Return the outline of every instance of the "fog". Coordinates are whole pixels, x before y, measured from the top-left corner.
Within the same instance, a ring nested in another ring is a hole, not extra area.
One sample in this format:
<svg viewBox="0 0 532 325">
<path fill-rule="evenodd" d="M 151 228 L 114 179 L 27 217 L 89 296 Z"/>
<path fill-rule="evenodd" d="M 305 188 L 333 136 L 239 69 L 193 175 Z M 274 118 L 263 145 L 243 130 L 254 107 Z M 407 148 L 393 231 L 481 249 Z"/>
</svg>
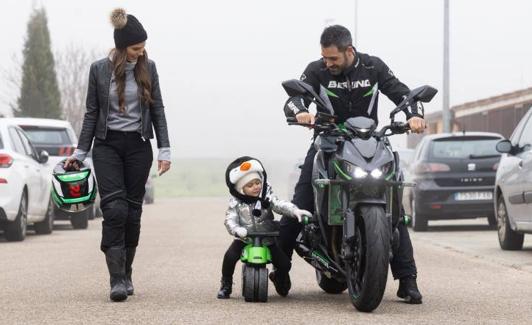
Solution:
<svg viewBox="0 0 532 325">
<path fill-rule="evenodd" d="M 28 20 L 33 6 L 44 6 L 47 11 L 53 49 L 60 50 L 71 44 L 82 46 L 88 50 L 96 49 L 104 55 L 114 44 L 108 16 L 113 7 L 121 6 L 138 18 L 148 32 L 147 49 L 150 57 L 157 63 L 169 127 L 173 158 L 192 157 L 228 158 L 243 154 L 254 155 L 267 159 L 294 160 L 304 155 L 310 140 L 310 130 L 286 126 L 282 109 L 286 96 L 280 85 L 283 80 L 299 77 L 308 63 L 320 57 L 319 37 L 324 27 L 332 23 L 344 25 L 353 31 L 355 23 L 355 1 L 330 0 L 326 1 L 303 0 L 291 1 L 117 1 L 101 0 L 83 1 L 61 0 L 40 1 L 22 0 L 4 0 L 0 18 L 2 29 L 0 36 L 0 72 L 10 68 L 12 55 L 21 55 Z M 523 0 L 491 1 L 454 1 L 450 0 L 450 42 L 450 100 L 453 105 L 532 86 L 532 19 L 532 2 Z M 431 84 L 441 91 L 433 101 L 425 107 L 428 113 L 442 108 L 443 1 L 412 0 L 408 1 L 358 0 L 357 45 L 358 51 L 378 56 L 386 62 L 398 78 L 412 88 L 424 84 Z M 379 114 L 382 126 L 394 105 L 381 94 Z M 404 136 L 394 141 L 395 146 L 405 146 Z M 6 104 L 1 102 L 0 112 L 8 112 Z"/>
</svg>

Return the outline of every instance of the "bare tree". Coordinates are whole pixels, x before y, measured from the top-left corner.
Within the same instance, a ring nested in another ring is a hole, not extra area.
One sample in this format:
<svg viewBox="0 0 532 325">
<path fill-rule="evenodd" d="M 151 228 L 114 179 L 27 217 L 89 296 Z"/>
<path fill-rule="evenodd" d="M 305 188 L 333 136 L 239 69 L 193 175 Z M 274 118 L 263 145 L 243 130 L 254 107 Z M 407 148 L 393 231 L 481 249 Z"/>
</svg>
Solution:
<svg viewBox="0 0 532 325">
<path fill-rule="evenodd" d="M 64 118 L 71 123 L 78 137 L 81 130 L 85 109 L 85 103 L 88 84 L 88 72 L 91 64 L 98 56 L 97 50 L 88 50 L 73 44 L 71 44 L 62 51 L 56 51 L 55 57 L 56 59 L 56 70 L 61 96 L 61 105 Z"/>
<path fill-rule="evenodd" d="M 3 68 L 1 72 L 1 78 L 3 86 L 1 95 L 0 100 L 5 106 L 9 108 L 8 111 L 0 107 L 0 113 L 4 116 L 12 116 L 14 111 L 16 111 L 18 107 L 17 102 L 18 96 L 20 92 L 22 81 L 22 64 L 21 59 L 18 55 L 13 54 L 10 61 L 9 68 Z"/>
</svg>

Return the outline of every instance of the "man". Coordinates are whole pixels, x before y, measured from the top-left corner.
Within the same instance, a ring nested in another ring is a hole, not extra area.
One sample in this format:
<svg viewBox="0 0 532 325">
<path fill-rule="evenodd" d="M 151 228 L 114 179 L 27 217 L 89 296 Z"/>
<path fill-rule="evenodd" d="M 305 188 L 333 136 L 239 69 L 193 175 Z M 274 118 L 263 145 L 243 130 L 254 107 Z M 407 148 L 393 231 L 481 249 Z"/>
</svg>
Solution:
<svg viewBox="0 0 532 325">
<path fill-rule="evenodd" d="M 310 63 L 301 77 L 303 81 L 310 84 L 318 94 L 320 85 L 324 86 L 337 116 L 336 123 L 341 123 L 352 117 L 363 116 L 378 120 L 377 110 L 378 96 L 379 90 L 397 105 L 403 100 L 404 96 L 410 92 L 409 88 L 398 80 L 382 60 L 376 57 L 357 52 L 353 46 L 350 32 L 343 26 L 335 25 L 326 28 L 321 36 L 322 59 Z M 414 260 L 412 244 L 406 227 L 403 223 L 399 223 L 398 228 L 400 235 L 399 247 L 391 262 L 391 267 L 394 278 L 400 280 L 399 289 L 397 295 L 409 303 L 418 304 L 422 303 L 422 297 L 417 287 L 416 279 L 417 271 Z M 304 162 L 299 180 L 295 188 L 293 203 L 300 208 L 314 212 L 314 200 L 311 179 L 313 160 L 316 152 L 312 144 Z M 300 224 L 293 218 L 283 217 L 280 222 L 280 246 L 291 259 L 297 236 L 301 230 Z M 297 96 L 289 99 L 285 106 L 285 114 L 289 117 L 296 117 L 298 122 L 303 123 L 313 124 L 315 117 L 307 109 L 308 103 L 301 97 Z M 425 123 L 421 114 L 416 107 L 411 107 L 407 115 L 408 123 L 412 131 L 418 133 L 423 132 Z M 289 279 L 285 285 L 289 291 L 290 285 Z"/>
</svg>

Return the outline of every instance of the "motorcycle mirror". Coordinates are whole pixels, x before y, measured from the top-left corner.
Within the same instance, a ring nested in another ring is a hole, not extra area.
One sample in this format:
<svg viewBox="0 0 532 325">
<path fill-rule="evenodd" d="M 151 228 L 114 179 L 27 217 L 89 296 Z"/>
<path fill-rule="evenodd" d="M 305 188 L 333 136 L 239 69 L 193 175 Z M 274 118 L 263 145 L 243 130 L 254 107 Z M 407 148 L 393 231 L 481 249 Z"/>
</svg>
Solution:
<svg viewBox="0 0 532 325">
<path fill-rule="evenodd" d="M 311 95 L 309 88 L 310 86 L 310 90 L 313 90 L 311 86 L 301 81 L 296 79 L 291 79 L 293 80 L 289 80 L 282 82 L 282 85 L 286 92 L 290 97 L 297 96 L 307 96 Z"/>
<path fill-rule="evenodd" d="M 326 110 L 330 115 L 334 115 L 334 111 L 331 103 L 326 93 L 326 89 L 322 86 L 320 86 L 320 94 L 316 93 L 312 86 L 302 81 L 295 79 L 282 82 L 282 85 L 286 92 L 290 97 L 301 96 L 315 103 L 319 106 Z"/>
<path fill-rule="evenodd" d="M 427 85 L 421 87 L 417 88 L 412 91 L 413 95 L 413 99 L 416 101 L 425 102 L 430 102 L 439 90 Z"/>
</svg>

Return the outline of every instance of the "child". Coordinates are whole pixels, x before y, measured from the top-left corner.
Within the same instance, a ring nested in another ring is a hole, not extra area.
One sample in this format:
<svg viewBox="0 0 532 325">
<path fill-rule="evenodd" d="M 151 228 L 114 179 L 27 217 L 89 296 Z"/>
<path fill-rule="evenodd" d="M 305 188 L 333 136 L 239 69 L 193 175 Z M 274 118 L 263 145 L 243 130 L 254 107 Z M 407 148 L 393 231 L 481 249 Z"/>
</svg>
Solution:
<svg viewBox="0 0 532 325">
<path fill-rule="evenodd" d="M 216 298 L 223 299 L 229 298 L 232 291 L 232 279 L 235 267 L 246 244 L 243 240 L 247 235 L 249 231 L 258 231 L 265 232 L 278 230 L 278 226 L 274 221 L 273 211 L 279 214 L 292 216 L 299 219 L 304 215 L 310 215 L 309 211 L 301 210 L 291 203 L 277 199 L 272 193 L 271 188 L 267 182 L 266 173 L 262 165 L 258 160 L 251 157 L 244 156 L 237 159 L 229 165 L 226 171 L 226 182 L 232 196 L 229 203 L 229 207 L 226 213 L 225 226 L 230 234 L 237 237 L 226 251 L 223 261 L 221 287 Z M 272 255 L 272 263 L 276 270 L 270 274 L 270 279 L 274 284 L 277 292 L 282 296 L 286 296 L 289 290 L 288 272 L 292 266 L 289 259 L 270 237 L 263 242 L 268 245 Z"/>
</svg>

